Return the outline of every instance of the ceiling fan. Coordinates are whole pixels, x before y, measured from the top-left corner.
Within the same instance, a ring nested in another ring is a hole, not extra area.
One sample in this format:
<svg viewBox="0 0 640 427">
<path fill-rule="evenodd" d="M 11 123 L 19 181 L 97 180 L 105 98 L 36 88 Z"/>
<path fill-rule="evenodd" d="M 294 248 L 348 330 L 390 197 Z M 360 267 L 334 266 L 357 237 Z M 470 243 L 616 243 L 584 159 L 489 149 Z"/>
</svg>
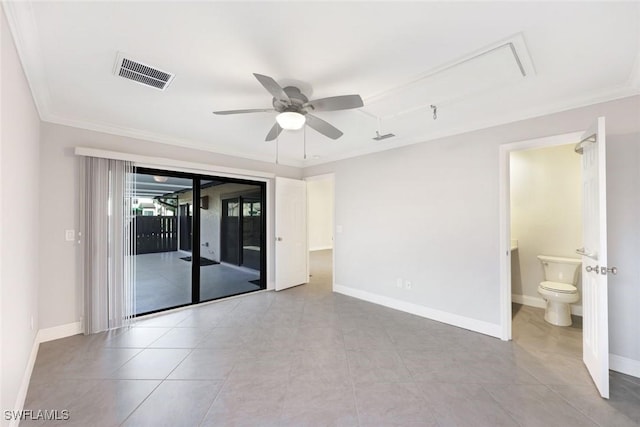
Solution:
<svg viewBox="0 0 640 427">
<path fill-rule="evenodd" d="M 276 139 L 283 129 L 292 130 L 300 129 L 306 124 L 320 133 L 334 140 L 340 138 L 344 133 L 327 122 L 311 114 L 312 111 L 332 111 L 358 108 L 364 105 L 360 95 L 347 95 L 324 98 L 310 101 L 297 87 L 289 86 L 283 88 L 271 77 L 254 73 L 254 75 L 261 84 L 273 97 L 272 102 L 273 108 L 265 109 L 252 109 L 217 111 L 213 114 L 224 115 L 275 111 L 279 113 L 276 118 L 276 122 L 264 140 L 269 141 Z"/>
</svg>

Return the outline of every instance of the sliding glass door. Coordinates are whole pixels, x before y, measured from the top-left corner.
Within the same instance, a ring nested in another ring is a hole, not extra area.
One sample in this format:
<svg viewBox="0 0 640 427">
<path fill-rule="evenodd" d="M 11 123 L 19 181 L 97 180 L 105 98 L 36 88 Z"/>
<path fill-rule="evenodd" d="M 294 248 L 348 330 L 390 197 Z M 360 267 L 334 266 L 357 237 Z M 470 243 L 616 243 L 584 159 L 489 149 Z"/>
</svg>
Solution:
<svg viewBox="0 0 640 427">
<path fill-rule="evenodd" d="M 264 236 L 263 218 L 260 210 L 254 211 L 251 224 L 245 220 L 250 216 L 243 209 L 245 199 L 261 204 L 264 193 L 263 185 L 249 182 L 231 182 L 202 179 L 200 183 L 200 219 L 201 255 L 203 259 L 200 268 L 200 300 L 204 301 L 264 289 L 263 272 L 261 259 Z M 245 263 L 245 259 L 255 260 Z"/>
<path fill-rule="evenodd" d="M 139 168 L 135 172 L 135 190 L 131 197 L 133 210 L 136 241 L 136 314 L 138 315 L 254 291 L 266 288 L 265 253 L 265 236 L 266 218 L 262 215 L 265 198 L 265 183 Z"/>
</svg>

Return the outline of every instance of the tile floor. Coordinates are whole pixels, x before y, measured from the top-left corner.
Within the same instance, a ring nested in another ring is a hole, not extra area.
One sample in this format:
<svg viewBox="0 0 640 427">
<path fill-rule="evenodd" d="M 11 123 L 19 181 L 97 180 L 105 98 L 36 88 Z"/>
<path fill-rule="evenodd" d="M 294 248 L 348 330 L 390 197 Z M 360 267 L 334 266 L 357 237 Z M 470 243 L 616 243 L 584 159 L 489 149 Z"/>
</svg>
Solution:
<svg viewBox="0 0 640 427">
<path fill-rule="evenodd" d="M 181 259 L 189 254 L 178 251 L 170 252 L 136 255 L 136 313 L 144 313 L 190 303 L 191 299 L 191 263 Z M 201 300 L 208 300 L 260 289 L 260 287 L 249 281 L 259 279 L 259 271 L 220 264 L 201 267 Z"/>
<path fill-rule="evenodd" d="M 70 420 L 49 425 L 80 426 L 347 426 L 595 426 L 618 427 L 640 425 L 640 379 L 611 372 L 611 400 L 600 399 L 580 359 L 580 328 L 555 328 L 543 322 L 541 310 L 514 306 L 514 341 L 506 342 L 330 292 L 330 273 L 326 268 L 331 252 L 312 253 L 312 283 L 277 293 L 262 292 L 150 318 L 125 331 L 87 336 L 75 336 L 42 344 L 33 373 L 25 409 L 69 409 Z M 25 421 L 21 426 L 40 425 Z"/>
</svg>

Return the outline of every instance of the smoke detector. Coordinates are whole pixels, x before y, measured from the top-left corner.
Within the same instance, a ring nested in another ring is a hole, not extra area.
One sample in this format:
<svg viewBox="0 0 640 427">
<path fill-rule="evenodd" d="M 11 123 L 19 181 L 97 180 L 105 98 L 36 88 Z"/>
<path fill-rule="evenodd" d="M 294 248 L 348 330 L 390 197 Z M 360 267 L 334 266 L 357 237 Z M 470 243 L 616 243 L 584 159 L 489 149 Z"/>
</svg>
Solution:
<svg viewBox="0 0 640 427">
<path fill-rule="evenodd" d="M 140 84 L 164 91 L 174 79 L 174 74 L 164 71 L 152 66 L 130 58 L 121 53 L 118 53 L 114 69 L 114 75 L 122 77 L 136 82 Z"/>
</svg>

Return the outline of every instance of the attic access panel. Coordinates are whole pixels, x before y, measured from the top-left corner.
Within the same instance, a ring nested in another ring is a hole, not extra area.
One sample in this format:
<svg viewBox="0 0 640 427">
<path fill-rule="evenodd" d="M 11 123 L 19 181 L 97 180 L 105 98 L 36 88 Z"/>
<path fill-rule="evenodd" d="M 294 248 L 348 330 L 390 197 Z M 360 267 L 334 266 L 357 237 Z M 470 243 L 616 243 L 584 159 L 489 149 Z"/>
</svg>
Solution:
<svg viewBox="0 0 640 427">
<path fill-rule="evenodd" d="M 522 37 L 518 36 L 494 45 L 451 64 L 436 69 L 414 80 L 368 99 L 364 108 L 364 112 L 380 119 L 394 118 L 420 110 L 429 110 L 431 105 L 448 105 L 463 101 L 467 98 L 509 85 L 534 75 L 534 70 Z"/>
</svg>

